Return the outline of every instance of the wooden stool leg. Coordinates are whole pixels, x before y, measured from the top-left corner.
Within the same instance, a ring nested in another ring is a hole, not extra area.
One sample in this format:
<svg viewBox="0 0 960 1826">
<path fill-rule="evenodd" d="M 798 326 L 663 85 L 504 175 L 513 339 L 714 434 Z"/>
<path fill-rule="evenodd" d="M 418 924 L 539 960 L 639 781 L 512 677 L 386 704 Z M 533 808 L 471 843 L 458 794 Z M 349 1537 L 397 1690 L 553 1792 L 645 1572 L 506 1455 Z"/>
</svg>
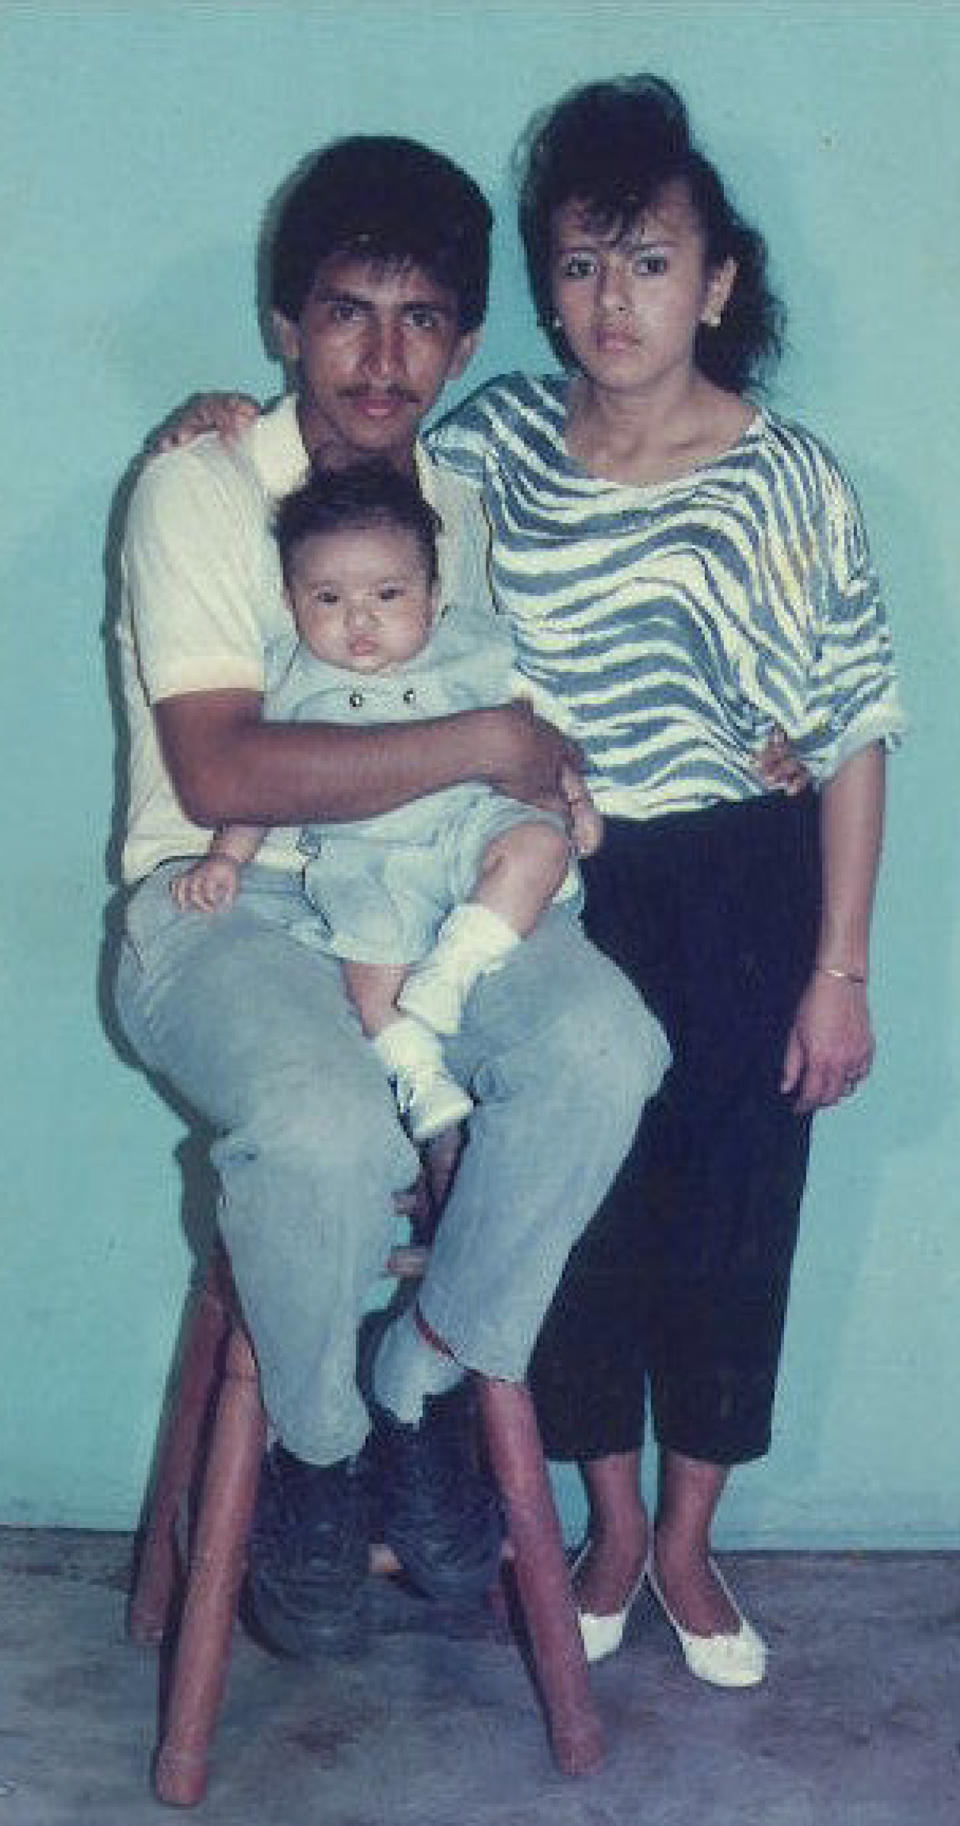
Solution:
<svg viewBox="0 0 960 1826">
<path fill-rule="evenodd" d="M 493 1471 L 506 1506 L 508 1533 L 513 1546 L 515 1573 L 555 1759 L 565 1775 L 584 1774 L 597 1767 L 604 1755 L 604 1735 L 589 1687 L 588 1673 L 554 1501 L 544 1459 L 531 1396 L 524 1385 L 478 1377 L 479 1395 Z"/>
<path fill-rule="evenodd" d="M 207 1753 L 224 1685 L 265 1436 L 265 1423 L 251 1347 L 240 1325 L 235 1325 L 230 1338 L 225 1374 L 211 1440 L 163 1736 L 154 1771 L 157 1797 L 169 1804 L 189 1807 L 202 1800 L 206 1784 Z"/>
<path fill-rule="evenodd" d="M 144 1645 L 160 1642 L 166 1626 L 176 1572 L 175 1530 L 180 1505 L 195 1473 L 200 1434 L 213 1396 L 219 1356 L 231 1321 L 217 1289 L 208 1285 L 200 1296 L 191 1315 L 182 1356 L 175 1404 L 162 1444 L 149 1501 L 149 1518 L 139 1553 L 136 1580 L 128 1611 L 128 1629 L 133 1640 Z"/>
</svg>

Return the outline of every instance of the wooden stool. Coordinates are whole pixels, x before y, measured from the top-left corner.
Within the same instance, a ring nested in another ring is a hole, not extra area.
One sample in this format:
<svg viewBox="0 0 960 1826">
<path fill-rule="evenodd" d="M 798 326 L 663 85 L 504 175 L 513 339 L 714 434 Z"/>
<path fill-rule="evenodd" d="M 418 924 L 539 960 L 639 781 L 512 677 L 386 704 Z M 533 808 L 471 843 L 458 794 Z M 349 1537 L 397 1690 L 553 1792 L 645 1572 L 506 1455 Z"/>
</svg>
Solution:
<svg viewBox="0 0 960 1826">
<path fill-rule="evenodd" d="M 209 1748 L 224 1687 L 266 1432 L 253 1351 L 237 1312 L 225 1253 L 219 1247 L 212 1255 L 206 1279 L 185 1334 L 177 1392 L 160 1450 L 129 1610 L 129 1634 L 139 1643 L 159 1643 L 167 1630 L 178 1580 L 177 1522 L 183 1500 L 201 1478 L 168 1696 L 154 1768 L 156 1796 L 170 1805 L 193 1807 L 205 1794 Z M 491 1466 L 504 1503 L 517 1587 L 554 1757 L 562 1772 L 575 1776 L 595 1768 L 603 1756 L 603 1733 L 593 1702 L 557 1516 L 529 1392 L 524 1385 L 476 1378 Z M 397 1274 L 422 1270 L 423 1251 L 397 1251 L 389 1264 Z"/>
</svg>

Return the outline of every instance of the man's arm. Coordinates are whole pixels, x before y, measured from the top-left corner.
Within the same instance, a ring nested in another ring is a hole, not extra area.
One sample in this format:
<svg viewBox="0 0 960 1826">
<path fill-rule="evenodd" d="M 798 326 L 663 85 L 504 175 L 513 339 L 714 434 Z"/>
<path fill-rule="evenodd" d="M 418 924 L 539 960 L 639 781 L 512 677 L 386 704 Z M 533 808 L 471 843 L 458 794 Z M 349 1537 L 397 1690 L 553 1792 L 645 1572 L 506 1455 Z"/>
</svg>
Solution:
<svg viewBox="0 0 960 1826">
<path fill-rule="evenodd" d="M 360 727 L 262 722 L 260 694 L 239 689 L 190 693 L 161 700 L 154 708 L 164 759 L 184 811 L 196 823 L 207 828 L 230 822 L 267 825 L 350 820 L 372 816 L 451 785 L 470 780 L 483 782 L 510 797 L 562 812 L 561 771 L 579 763 L 574 745 L 522 704 L 466 712 L 413 724 Z"/>
<path fill-rule="evenodd" d="M 137 667 L 153 711 L 164 762 L 186 816 L 205 829 L 231 822 L 268 825 L 355 819 L 374 815 L 461 781 L 488 782 L 508 795 L 555 808 L 560 804 L 560 767 L 577 761 L 567 740 L 523 706 L 471 711 L 435 721 L 361 728 L 262 721 L 263 632 L 259 612 L 261 592 L 280 587 L 263 555 L 273 547 L 255 523 L 242 470 L 182 451 L 154 460 L 142 474 L 131 502 L 124 558 Z"/>
</svg>

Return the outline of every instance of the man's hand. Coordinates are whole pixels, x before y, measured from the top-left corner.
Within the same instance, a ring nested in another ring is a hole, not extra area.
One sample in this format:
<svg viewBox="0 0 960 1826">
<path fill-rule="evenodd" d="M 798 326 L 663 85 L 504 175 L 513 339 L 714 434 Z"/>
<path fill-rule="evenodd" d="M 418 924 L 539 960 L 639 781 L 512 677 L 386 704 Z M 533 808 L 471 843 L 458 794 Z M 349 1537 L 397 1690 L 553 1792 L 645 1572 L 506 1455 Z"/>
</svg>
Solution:
<svg viewBox="0 0 960 1826">
<path fill-rule="evenodd" d="M 551 811 L 566 820 L 568 814 L 568 799 L 564 787 L 565 770 L 580 774 L 583 762 L 577 745 L 534 712 L 527 701 L 519 700 L 505 706 L 480 713 L 489 732 L 483 777 L 490 786 L 504 795 Z"/>
<path fill-rule="evenodd" d="M 870 1071 L 874 1050 L 865 984 L 833 976 L 815 970 L 795 1014 L 786 1049 L 781 1088 L 799 1115 L 830 1106 L 853 1093 Z"/>
<path fill-rule="evenodd" d="M 207 855 L 171 881 L 171 894 L 182 911 L 191 908 L 208 913 L 216 913 L 232 903 L 237 893 L 240 866 L 235 858 L 221 853 Z"/>
<path fill-rule="evenodd" d="M 224 443 L 234 443 L 246 428 L 255 421 L 260 409 L 257 401 L 248 396 L 237 393 L 200 393 L 194 395 L 178 408 L 150 438 L 148 448 L 155 454 L 189 444 L 205 433 L 216 432 Z"/>
<path fill-rule="evenodd" d="M 602 844 L 604 835 L 604 820 L 594 803 L 581 773 L 566 765 L 561 770 L 561 785 L 566 801 L 568 820 L 573 847 L 576 855 L 582 858 L 595 854 Z"/>
</svg>

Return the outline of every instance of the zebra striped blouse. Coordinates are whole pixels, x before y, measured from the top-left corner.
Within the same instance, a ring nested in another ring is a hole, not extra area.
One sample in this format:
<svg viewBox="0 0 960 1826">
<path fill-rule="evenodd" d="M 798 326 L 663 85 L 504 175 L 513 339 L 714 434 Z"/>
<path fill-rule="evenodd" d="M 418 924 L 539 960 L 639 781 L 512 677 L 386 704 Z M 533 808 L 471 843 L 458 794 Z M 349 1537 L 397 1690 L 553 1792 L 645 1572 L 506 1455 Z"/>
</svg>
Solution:
<svg viewBox="0 0 960 1826">
<path fill-rule="evenodd" d="M 812 435 L 759 409 L 734 448 L 683 477 L 647 487 L 610 483 L 587 474 L 568 456 L 564 442 L 567 378 L 513 375 L 484 387 L 433 430 L 428 441 L 435 456 L 480 486 L 492 532 L 491 573 L 496 600 L 513 625 L 521 686 L 545 713 L 576 736 L 585 751 L 596 802 L 608 813 L 640 819 L 758 795 L 763 789 L 752 764 L 774 725 L 781 725 L 816 779 L 828 778 L 852 752 L 877 739 L 893 745 L 903 726 L 888 628 L 856 498 L 829 451 Z"/>
</svg>

